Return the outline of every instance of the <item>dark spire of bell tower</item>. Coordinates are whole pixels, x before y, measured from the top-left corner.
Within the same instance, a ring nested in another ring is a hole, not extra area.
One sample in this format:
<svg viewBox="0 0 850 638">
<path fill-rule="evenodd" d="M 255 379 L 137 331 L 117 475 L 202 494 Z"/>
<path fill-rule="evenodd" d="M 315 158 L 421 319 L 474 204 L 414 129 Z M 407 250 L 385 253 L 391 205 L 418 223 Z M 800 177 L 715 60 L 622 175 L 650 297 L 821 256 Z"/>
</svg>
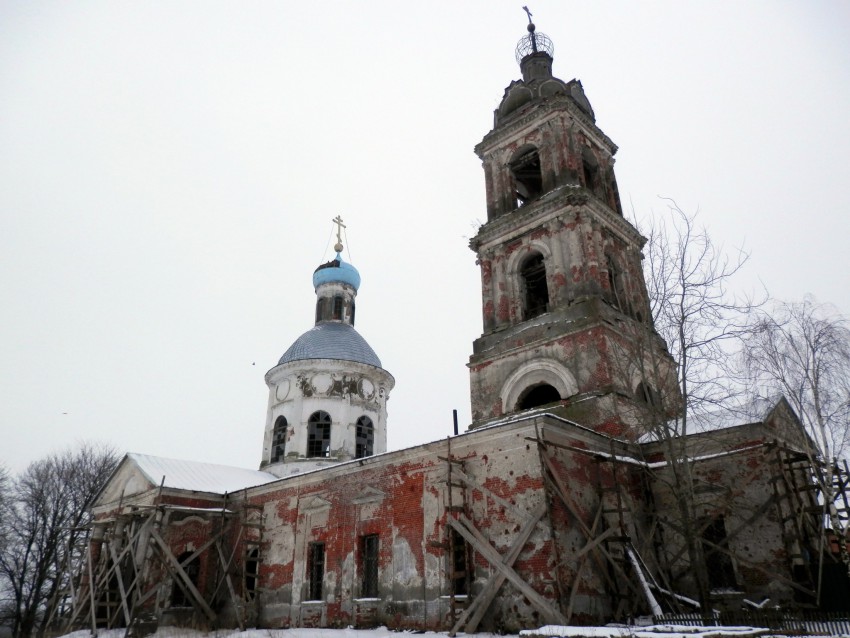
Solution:
<svg viewBox="0 0 850 638">
<path fill-rule="evenodd" d="M 523 81 L 528 82 L 535 79 L 544 80 L 552 77 L 552 66 L 554 47 L 551 39 L 544 34 L 536 32 L 536 27 L 532 20 L 532 15 L 528 7 L 524 5 L 523 9 L 527 14 L 529 22 L 527 26 L 528 35 L 522 37 L 516 47 L 516 59 L 523 73 Z"/>
</svg>

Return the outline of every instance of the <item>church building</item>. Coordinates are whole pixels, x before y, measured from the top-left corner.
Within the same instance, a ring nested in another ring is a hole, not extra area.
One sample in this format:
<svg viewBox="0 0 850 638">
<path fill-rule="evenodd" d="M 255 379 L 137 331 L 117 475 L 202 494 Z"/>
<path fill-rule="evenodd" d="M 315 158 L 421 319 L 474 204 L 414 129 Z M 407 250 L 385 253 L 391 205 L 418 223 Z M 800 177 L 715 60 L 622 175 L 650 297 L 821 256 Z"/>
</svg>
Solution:
<svg viewBox="0 0 850 638">
<path fill-rule="evenodd" d="M 355 327 L 355 307 L 362 274 L 344 259 L 341 232 L 332 259 L 311 274 L 317 300 L 314 326 L 297 338 L 265 376 L 269 397 L 257 471 L 128 453 L 96 500 L 92 529 L 77 563 L 67 627 L 130 627 L 140 635 L 155 623 L 213 627 L 371 627 L 455 631 L 514 631 L 549 624 L 596 624 L 674 612 L 698 612 L 707 602 L 718 611 L 753 604 L 800 606 L 819 599 L 818 567 L 833 557 L 819 542 L 825 537 L 810 443 L 787 401 L 755 407 L 748 419 L 719 415 L 708 430 L 673 438 L 667 425 L 682 417 L 674 362 L 653 324 L 641 265 L 644 238 L 623 215 L 614 169 L 615 144 L 599 127 L 581 82 L 553 76 L 553 43 L 530 23 L 516 50 L 522 78 L 510 82 L 494 115 L 493 127 L 474 149 L 483 164 L 488 218 L 469 243 L 480 266 L 482 329 L 469 358 L 472 423 L 462 434 L 406 449 L 387 451 L 387 405 L 396 381 Z M 687 471 L 687 498 L 682 497 L 683 471 Z"/>
</svg>

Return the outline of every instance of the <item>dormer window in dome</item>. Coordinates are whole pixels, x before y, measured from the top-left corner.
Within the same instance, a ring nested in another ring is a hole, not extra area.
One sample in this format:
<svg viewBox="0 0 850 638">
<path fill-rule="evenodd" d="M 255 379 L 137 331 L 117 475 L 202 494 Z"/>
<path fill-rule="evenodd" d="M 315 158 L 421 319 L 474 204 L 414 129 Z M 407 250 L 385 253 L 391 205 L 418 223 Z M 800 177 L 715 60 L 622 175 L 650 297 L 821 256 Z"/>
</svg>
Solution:
<svg viewBox="0 0 850 638">
<path fill-rule="evenodd" d="M 526 147 L 516 154 L 515 158 L 508 164 L 513 180 L 517 207 L 522 206 L 539 197 L 543 190 L 543 183 L 539 153 L 535 147 Z"/>
</svg>

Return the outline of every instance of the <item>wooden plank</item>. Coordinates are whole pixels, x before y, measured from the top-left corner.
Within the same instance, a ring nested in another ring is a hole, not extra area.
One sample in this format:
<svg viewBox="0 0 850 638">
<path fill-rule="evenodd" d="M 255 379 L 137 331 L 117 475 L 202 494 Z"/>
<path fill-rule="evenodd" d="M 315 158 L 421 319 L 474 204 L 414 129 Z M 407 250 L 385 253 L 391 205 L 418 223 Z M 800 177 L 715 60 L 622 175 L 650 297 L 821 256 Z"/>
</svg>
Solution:
<svg viewBox="0 0 850 638">
<path fill-rule="evenodd" d="M 92 560 L 91 547 L 91 542 L 88 546 L 87 557 L 89 579 L 90 601 L 90 607 L 92 631 L 92 635 L 96 637 L 97 635 L 96 618 L 96 604 L 94 592 L 94 581 Z"/>
<path fill-rule="evenodd" d="M 229 561 L 226 560 L 220 543 L 216 543 L 215 546 L 225 574 L 225 578 L 231 598 L 233 604 L 236 611 L 240 631 L 245 631 L 245 625 L 244 610 L 241 601 L 237 600 L 236 594 L 232 582 L 229 571 Z"/>
<path fill-rule="evenodd" d="M 511 568 L 504 565 L 502 557 L 474 527 L 467 517 L 462 516 L 458 519 L 449 518 L 448 523 L 470 543 L 479 553 L 508 579 L 520 592 L 524 594 L 535 608 L 539 611 L 546 621 L 555 624 L 562 624 L 566 621 L 558 609 L 553 609 L 541 595 L 529 585 Z"/>
<path fill-rule="evenodd" d="M 592 544 L 589 540 L 587 544 L 579 553 L 580 560 L 576 570 L 570 590 L 566 615 L 567 625 L 571 620 L 574 608 L 574 602 L 576 597 L 577 591 L 584 569 L 587 564 L 587 550 L 592 551 L 598 544 Z M 601 500 L 590 531 L 594 535 L 602 517 L 602 504 Z"/>
<path fill-rule="evenodd" d="M 464 610 L 451 630 L 448 636 L 454 636 L 461 627 L 466 623 L 464 631 L 469 634 L 474 633 L 493 599 L 506 578 L 500 570 L 488 580 L 480 594 L 475 597 L 469 607 Z M 503 560 L 503 566 L 512 567 L 528 540 L 536 525 L 546 512 L 546 504 L 540 504 L 526 519 L 526 524 L 515 539 L 513 544 Z"/>
<path fill-rule="evenodd" d="M 177 576 L 190 594 L 197 606 L 210 621 L 214 621 L 216 617 L 215 613 L 204 600 L 194 584 L 188 576 L 177 559 L 157 531 L 154 528 L 151 532 L 151 537 L 159 547 L 166 559 L 167 563 L 171 568 L 172 573 Z"/>
<path fill-rule="evenodd" d="M 230 566 L 240 546 L 240 542 L 242 539 L 244 528 L 240 526 L 237 536 L 233 544 L 233 547 L 229 559 L 226 559 L 226 563 L 224 566 L 225 570 L 225 574 L 227 574 L 227 570 Z M 216 583 L 211 599 L 213 599 L 217 596 L 219 588 L 223 580 L 223 578 Z M 223 554 L 223 549 L 219 551 Z"/>
<path fill-rule="evenodd" d="M 575 554 L 575 558 L 580 558 L 590 551 L 594 550 L 598 545 L 606 540 L 618 531 L 612 527 L 603 532 L 594 539 L 590 541 L 581 549 Z"/>
<path fill-rule="evenodd" d="M 117 571 L 116 578 L 118 585 L 121 598 L 121 605 L 125 620 L 126 626 L 129 627 L 131 619 L 129 610 L 127 604 L 127 597 L 123 581 L 123 576 L 118 568 L 119 566 L 119 561 L 114 547 L 112 543 L 108 543 L 110 555 Z"/>
<path fill-rule="evenodd" d="M 557 495 L 576 521 L 580 529 L 588 540 L 592 539 L 595 533 L 587 526 L 569 497 L 565 486 L 561 483 L 560 479 L 551 466 L 551 459 L 543 455 L 544 460 L 549 470 L 549 475 Z M 598 573 L 602 574 L 611 589 L 617 591 L 616 586 L 608 572 L 599 554 L 600 552 L 621 576 L 627 584 L 636 594 L 640 594 L 637 588 L 616 560 L 610 554 L 603 545 L 597 545 L 591 553 L 597 565 Z"/>
</svg>

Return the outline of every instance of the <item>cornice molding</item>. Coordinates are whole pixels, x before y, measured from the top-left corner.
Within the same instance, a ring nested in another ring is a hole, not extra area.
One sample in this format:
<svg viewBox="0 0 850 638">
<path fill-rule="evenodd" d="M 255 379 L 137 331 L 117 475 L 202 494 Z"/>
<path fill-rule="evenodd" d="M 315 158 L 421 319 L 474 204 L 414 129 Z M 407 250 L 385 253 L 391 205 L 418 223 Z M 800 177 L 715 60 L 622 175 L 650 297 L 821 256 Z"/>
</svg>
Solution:
<svg viewBox="0 0 850 638">
<path fill-rule="evenodd" d="M 560 111 L 566 111 L 572 116 L 574 120 L 586 128 L 588 133 L 602 142 L 612 156 L 616 154 L 618 147 L 580 108 L 571 97 L 564 95 L 558 95 L 553 97 L 540 98 L 532 102 L 526 110 L 519 111 L 505 122 L 501 123 L 484 136 L 481 142 L 474 147 L 475 152 L 481 160 L 501 143 L 506 138 L 512 137 L 520 130 L 530 125 L 536 120 L 543 121 L 547 116 Z"/>
<path fill-rule="evenodd" d="M 477 235 L 470 240 L 469 245 L 472 250 L 478 253 L 486 246 L 511 240 L 522 236 L 553 219 L 562 219 L 568 216 L 584 213 L 608 228 L 624 242 L 634 244 L 640 249 L 647 241 L 631 223 L 616 213 L 584 187 L 576 186 L 563 186 L 548 193 L 534 202 L 498 217 L 482 225 Z M 535 224 L 534 228 L 528 227 Z"/>
</svg>

